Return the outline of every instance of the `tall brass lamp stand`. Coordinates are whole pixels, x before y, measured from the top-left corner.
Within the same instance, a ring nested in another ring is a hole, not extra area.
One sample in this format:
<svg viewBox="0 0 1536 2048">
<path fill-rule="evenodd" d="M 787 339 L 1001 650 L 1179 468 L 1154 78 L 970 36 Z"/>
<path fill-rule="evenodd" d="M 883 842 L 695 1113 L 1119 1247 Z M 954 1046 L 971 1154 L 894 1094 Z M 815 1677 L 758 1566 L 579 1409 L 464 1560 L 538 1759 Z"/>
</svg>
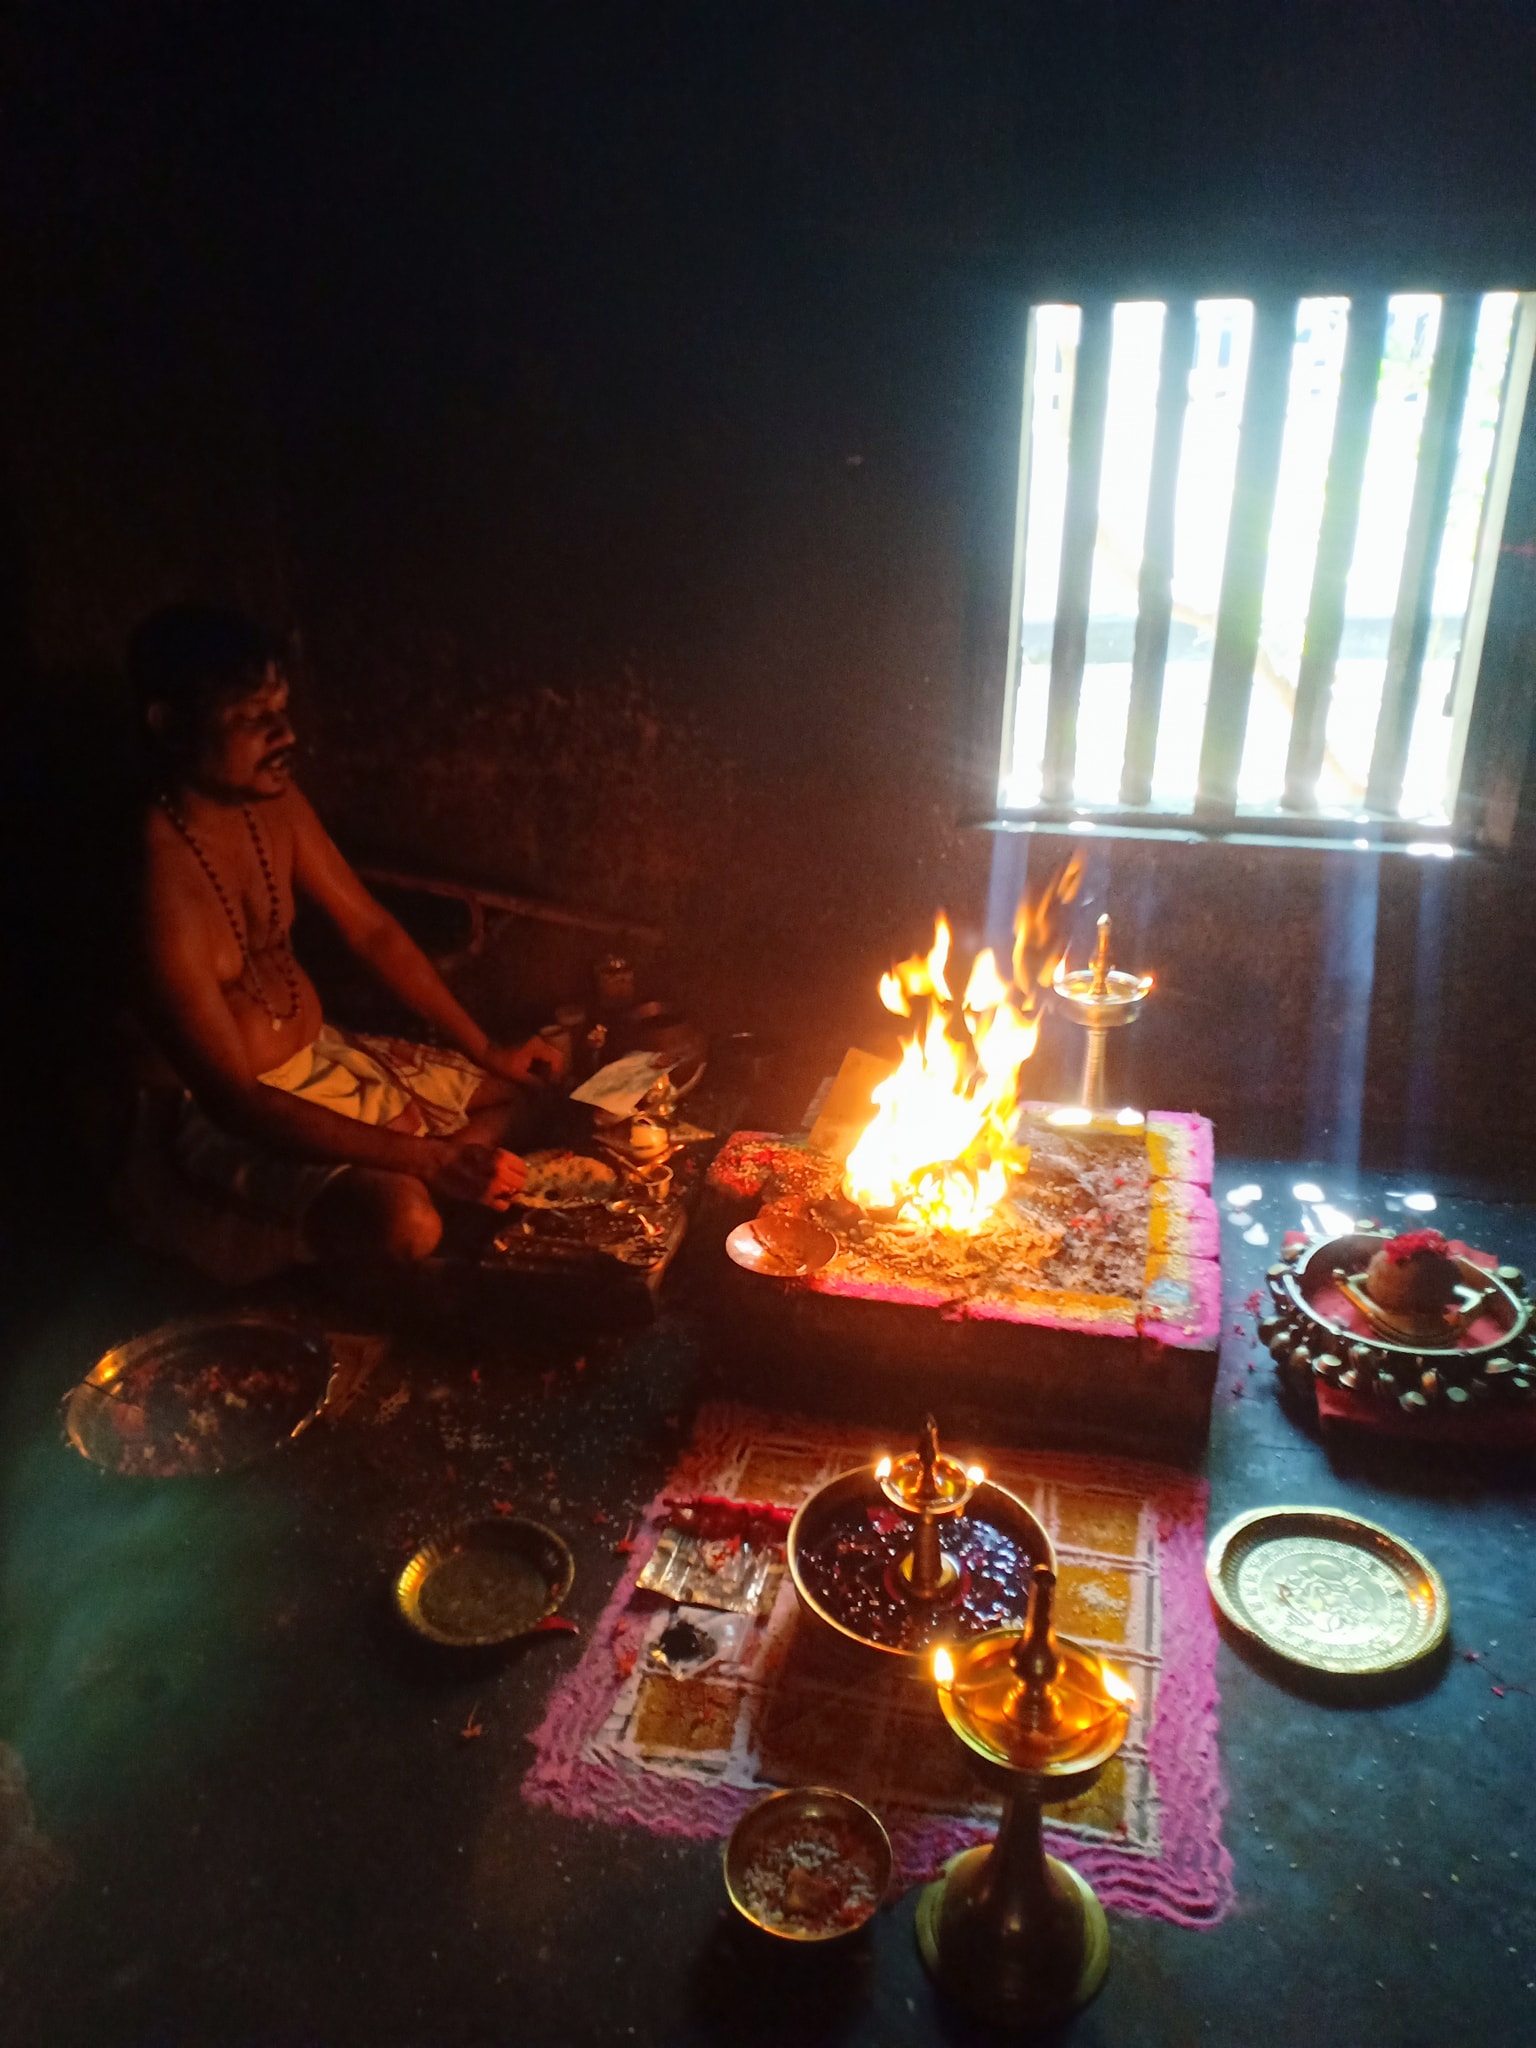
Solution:
<svg viewBox="0 0 1536 2048">
<path fill-rule="evenodd" d="M 1052 1620 L 1055 1573 L 1043 1563 L 1033 1571 L 1028 1620 L 1022 1633 L 1000 1630 L 934 1653 L 934 1668 L 943 1715 L 981 1778 L 1004 1796 L 997 1839 L 959 1855 L 921 1895 L 916 1926 L 918 1945 L 928 1970 L 957 2002 L 993 2025 L 1016 2028 L 1044 2026 L 1085 2004 L 1098 1989 L 1109 1963 L 1109 1934 L 1103 1910 L 1085 1878 L 1043 1850 L 1041 1805 L 1064 1803 L 1087 1791 L 1124 1742 L 1135 1697 L 1124 1677 L 1086 1647 L 1055 1635 Z"/>
</svg>

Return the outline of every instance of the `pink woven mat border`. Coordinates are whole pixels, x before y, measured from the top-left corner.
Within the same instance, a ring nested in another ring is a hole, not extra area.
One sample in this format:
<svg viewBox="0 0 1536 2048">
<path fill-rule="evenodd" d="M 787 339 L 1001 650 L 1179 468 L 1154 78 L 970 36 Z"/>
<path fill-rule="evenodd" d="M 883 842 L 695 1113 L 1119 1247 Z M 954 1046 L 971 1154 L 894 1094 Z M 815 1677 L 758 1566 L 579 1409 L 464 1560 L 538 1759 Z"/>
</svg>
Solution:
<svg viewBox="0 0 1536 2048">
<path fill-rule="evenodd" d="M 1221 1836 L 1225 1793 L 1219 1769 L 1215 1664 L 1218 1637 L 1204 1578 L 1205 1483 L 1168 1468 L 1127 1460 L 1051 1453 L 1039 1462 L 1063 1476 L 1110 1478 L 1156 1502 L 1162 1609 L 1162 1657 L 1156 1708 L 1149 1732 L 1149 1756 L 1161 1803 L 1161 1846 L 1157 1853 L 1046 1829 L 1047 1847 L 1083 1872 L 1106 1907 L 1191 1928 L 1213 1927 L 1233 1904 L 1232 1860 Z M 525 1799 L 573 1818 L 635 1823 L 659 1834 L 696 1839 L 723 1838 L 761 1793 L 731 1786 L 700 1786 L 623 1765 L 591 1762 L 580 1753 L 606 1717 L 617 1683 L 615 1652 L 638 1575 L 652 1546 L 642 1539 L 627 1563 L 576 1668 L 556 1690 L 532 1741 L 537 1755 L 521 1786 Z M 935 1875 L 949 1856 L 991 1836 L 990 1824 L 898 1810 L 884 1814 L 895 1855 L 897 1881 L 904 1887 Z M 718 1404 L 699 1411 L 694 1443 L 740 1420 L 743 1411 Z M 680 1482 L 675 1473 L 647 1509 L 640 1537 L 665 1519 L 664 1499 Z M 775 1415 L 774 1431 L 797 1426 L 819 1435 L 814 1422 Z"/>
</svg>

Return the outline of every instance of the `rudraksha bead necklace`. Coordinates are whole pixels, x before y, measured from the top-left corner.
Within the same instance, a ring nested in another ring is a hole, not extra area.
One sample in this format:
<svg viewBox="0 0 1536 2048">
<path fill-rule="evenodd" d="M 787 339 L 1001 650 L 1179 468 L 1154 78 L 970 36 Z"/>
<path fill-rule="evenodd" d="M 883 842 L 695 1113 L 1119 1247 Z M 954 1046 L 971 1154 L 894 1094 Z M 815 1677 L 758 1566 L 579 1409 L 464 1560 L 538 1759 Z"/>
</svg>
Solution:
<svg viewBox="0 0 1536 2048">
<path fill-rule="evenodd" d="M 214 865 L 170 798 L 163 794 L 157 800 L 168 819 L 188 845 L 212 887 L 240 951 L 244 967 L 243 980 L 265 1010 L 275 1033 L 298 1016 L 303 995 L 292 958 L 288 934 L 282 929 L 281 898 L 258 826 L 249 806 L 241 807 L 268 893 L 269 919 L 267 951 L 275 954 L 288 994 L 288 1007 L 281 1013 L 274 1007 L 260 978 L 242 921 L 238 918 Z"/>
</svg>

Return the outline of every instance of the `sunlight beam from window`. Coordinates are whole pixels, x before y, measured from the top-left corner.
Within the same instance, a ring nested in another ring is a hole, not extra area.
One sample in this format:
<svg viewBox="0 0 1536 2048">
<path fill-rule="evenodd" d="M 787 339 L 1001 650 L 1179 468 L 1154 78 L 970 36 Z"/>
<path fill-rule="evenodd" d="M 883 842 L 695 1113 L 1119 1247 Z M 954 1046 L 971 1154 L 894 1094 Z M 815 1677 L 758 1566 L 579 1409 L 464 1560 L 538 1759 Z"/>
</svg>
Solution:
<svg viewBox="0 0 1536 2048">
<path fill-rule="evenodd" d="M 1489 807 L 1489 741 L 1473 704 L 1536 345 L 1536 293 L 1396 293 L 1378 289 L 1301 300 L 1181 299 L 1034 305 L 1029 311 L 997 803 L 1036 830 L 1167 832 L 1322 843 L 1448 852 L 1470 839 L 1506 844 L 1507 821 Z M 1491 695 L 1521 687 L 1503 639 Z"/>
<path fill-rule="evenodd" d="M 1514 293 L 1490 293 L 1482 298 L 1470 383 L 1461 423 L 1460 443 L 1435 584 L 1430 632 L 1400 805 L 1401 816 L 1432 823 L 1448 822 L 1445 798 L 1452 729 L 1451 688 L 1466 626 L 1474 563 L 1501 404 L 1517 300 Z"/>
</svg>

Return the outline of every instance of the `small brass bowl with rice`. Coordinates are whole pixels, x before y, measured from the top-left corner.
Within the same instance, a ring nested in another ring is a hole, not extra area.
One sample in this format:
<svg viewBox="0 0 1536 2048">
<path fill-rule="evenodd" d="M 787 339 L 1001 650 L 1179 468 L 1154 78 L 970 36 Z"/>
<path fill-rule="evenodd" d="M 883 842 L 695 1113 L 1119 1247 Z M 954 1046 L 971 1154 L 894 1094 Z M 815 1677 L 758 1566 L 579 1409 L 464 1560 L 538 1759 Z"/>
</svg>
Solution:
<svg viewBox="0 0 1536 2048">
<path fill-rule="evenodd" d="M 734 1907 L 750 1924 L 777 1938 L 802 1944 L 840 1939 L 866 1925 L 880 1905 L 892 1878 L 893 1858 L 888 1834 L 874 1811 L 852 1796 L 827 1787 L 801 1787 L 771 1793 L 744 1813 L 725 1844 L 723 1855 L 726 1889 Z"/>
</svg>

